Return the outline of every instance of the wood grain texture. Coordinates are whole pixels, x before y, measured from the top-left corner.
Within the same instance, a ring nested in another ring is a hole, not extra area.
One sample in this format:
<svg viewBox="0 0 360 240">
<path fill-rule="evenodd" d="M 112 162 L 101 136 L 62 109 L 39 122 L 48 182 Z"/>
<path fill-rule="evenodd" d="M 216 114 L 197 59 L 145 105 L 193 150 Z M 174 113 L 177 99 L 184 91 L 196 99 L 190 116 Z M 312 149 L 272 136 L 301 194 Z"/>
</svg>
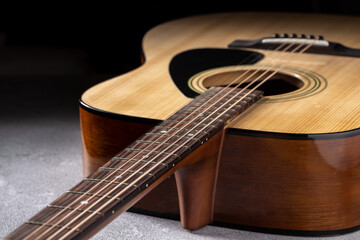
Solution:
<svg viewBox="0 0 360 240">
<path fill-rule="evenodd" d="M 210 47 L 224 48 L 235 39 L 251 40 L 273 35 L 275 33 L 303 33 L 316 35 L 323 35 L 327 40 L 341 43 L 349 47 L 360 48 L 360 21 L 354 17 L 276 13 L 278 14 L 262 13 L 225 13 L 227 14 L 207 15 L 187 18 L 166 23 L 152 29 L 144 37 L 143 48 L 146 59 L 146 63 L 137 69 L 126 74 L 104 82 L 90 89 L 83 94 L 82 101 L 95 108 L 114 113 L 145 118 L 163 120 L 191 100 L 181 94 L 172 81 L 168 72 L 168 64 L 173 56 L 188 49 Z M 352 130 L 360 127 L 359 119 L 360 111 L 357 101 L 360 96 L 360 87 L 357 82 L 360 71 L 358 67 L 360 60 L 357 58 L 328 56 L 312 54 L 305 54 L 295 57 L 285 53 L 279 53 L 274 56 L 273 52 L 260 50 L 265 55 L 265 59 L 256 64 L 260 67 L 274 63 L 274 58 L 278 66 L 284 63 L 288 66 L 301 70 L 315 72 L 324 78 L 328 83 L 326 91 L 298 100 L 271 103 L 259 102 L 238 121 L 233 124 L 232 128 L 261 131 L 305 134 L 336 132 Z"/>
</svg>

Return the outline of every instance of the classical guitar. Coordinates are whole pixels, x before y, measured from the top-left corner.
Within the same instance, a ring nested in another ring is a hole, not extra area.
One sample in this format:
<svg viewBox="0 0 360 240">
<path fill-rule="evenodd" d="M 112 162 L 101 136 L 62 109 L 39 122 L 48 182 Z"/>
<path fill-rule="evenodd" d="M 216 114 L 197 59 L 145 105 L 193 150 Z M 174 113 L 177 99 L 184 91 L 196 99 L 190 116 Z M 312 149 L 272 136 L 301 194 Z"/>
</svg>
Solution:
<svg viewBox="0 0 360 240">
<path fill-rule="evenodd" d="M 83 151 L 84 179 L 6 237 L 6 239 L 73 239 L 88 238 L 121 213 L 128 210 L 170 218 L 179 218 L 185 229 L 197 229 L 208 224 L 262 231 L 276 231 L 280 233 L 324 235 L 350 232 L 360 229 L 360 17 L 275 13 L 224 13 L 190 17 L 165 23 L 150 30 L 143 39 L 144 64 L 131 72 L 101 83 L 87 90 L 81 97 L 80 106 Z"/>
</svg>

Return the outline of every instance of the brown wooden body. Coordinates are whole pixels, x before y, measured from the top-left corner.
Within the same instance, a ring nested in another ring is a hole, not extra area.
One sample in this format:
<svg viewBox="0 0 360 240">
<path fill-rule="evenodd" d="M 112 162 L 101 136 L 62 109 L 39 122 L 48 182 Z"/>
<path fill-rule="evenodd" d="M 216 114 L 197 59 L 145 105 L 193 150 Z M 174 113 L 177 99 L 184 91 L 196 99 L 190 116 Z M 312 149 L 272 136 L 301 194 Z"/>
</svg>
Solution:
<svg viewBox="0 0 360 240">
<path fill-rule="evenodd" d="M 216 225 L 253 229 L 263 231 L 274 229 L 284 232 L 303 234 L 328 234 L 345 232 L 357 229 L 360 224 L 360 168 L 358 158 L 360 154 L 360 138 L 357 134 L 358 130 L 346 133 L 315 135 L 294 135 L 241 131 L 233 129 L 229 129 L 224 141 L 215 193 L 215 203 L 213 211 L 213 220 Z M 92 172 L 95 166 L 99 166 L 113 154 L 130 143 L 132 139 L 142 134 L 140 128 L 144 133 L 152 124 L 136 123 L 137 131 L 132 132 L 135 123 L 123 120 L 96 115 L 81 108 L 81 117 L 84 153 L 84 174 Z M 170 177 L 136 204 L 132 210 L 144 213 L 176 219 L 179 215 L 178 199 L 174 177 Z M 114 127 L 107 131 L 109 123 Z M 112 146 L 115 141 L 118 145 Z M 94 126 L 98 131 L 93 131 Z M 151 204 L 155 202 L 160 204 Z"/>
</svg>

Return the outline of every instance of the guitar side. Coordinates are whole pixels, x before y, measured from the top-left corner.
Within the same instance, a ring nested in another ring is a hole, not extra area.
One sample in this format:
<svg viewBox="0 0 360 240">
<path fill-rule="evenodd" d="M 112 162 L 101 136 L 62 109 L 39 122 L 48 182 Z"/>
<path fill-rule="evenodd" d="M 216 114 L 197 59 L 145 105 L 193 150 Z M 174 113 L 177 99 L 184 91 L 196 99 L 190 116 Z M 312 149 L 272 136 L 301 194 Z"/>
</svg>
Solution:
<svg viewBox="0 0 360 240">
<path fill-rule="evenodd" d="M 317 135 L 314 140 L 310 137 L 260 133 L 229 129 L 225 137 L 219 169 L 213 213 L 214 224 L 220 226 L 260 231 L 302 235 L 323 235 L 344 233 L 359 230 L 360 220 L 360 179 L 358 159 L 360 152 L 360 137 L 357 131 L 339 135 Z M 140 123 L 97 115 L 81 108 L 81 116 L 84 160 L 84 176 L 99 167 L 122 148 L 126 147 L 131 141 L 146 132 L 152 125 L 148 122 Z M 171 176 L 136 204 L 131 210 L 136 212 L 173 219 L 179 219 L 178 195 L 176 189 L 175 177 Z M 136 131 L 129 134 L 128 128 Z M 91 131 L 96 126 L 97 132 Z"/>
</svg>

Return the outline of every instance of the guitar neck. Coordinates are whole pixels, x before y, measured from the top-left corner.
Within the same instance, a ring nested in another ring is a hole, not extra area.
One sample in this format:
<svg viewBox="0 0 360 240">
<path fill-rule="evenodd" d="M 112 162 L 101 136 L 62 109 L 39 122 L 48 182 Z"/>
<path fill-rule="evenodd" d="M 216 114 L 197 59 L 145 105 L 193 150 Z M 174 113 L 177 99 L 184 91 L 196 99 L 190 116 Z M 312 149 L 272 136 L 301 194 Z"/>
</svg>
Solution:
<svg viewBox="0 0 360 240">
<path fill-rule="evenodd" d="M 170 117 L 152 129 L 111 159 L 94 173 L 84 179 L 45 208 L 9 235 L 5 239 L 66 239 L 83 238 L 93 234 L 115 217 L 128 208 L 178 168 L 179 163 L 201 145 L 206 143 L 210 138 L 223 129 L 226 123 L 246 109 L 261 97 L 261 92 L 241 89 L 213 87 L 197 97 Z"/>
</svg>

